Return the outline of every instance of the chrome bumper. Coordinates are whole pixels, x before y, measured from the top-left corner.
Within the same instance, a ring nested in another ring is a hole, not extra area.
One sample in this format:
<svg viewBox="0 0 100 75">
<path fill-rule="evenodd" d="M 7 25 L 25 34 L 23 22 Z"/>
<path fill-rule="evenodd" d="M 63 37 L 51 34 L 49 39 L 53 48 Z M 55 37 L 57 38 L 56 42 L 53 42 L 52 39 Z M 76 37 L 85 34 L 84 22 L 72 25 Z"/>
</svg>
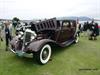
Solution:
<svg viewBox="0 0 100 75">
<path fill-rule="evenodd" d="M 11 52 L 12 52 L 18 56 L 21 57 L 27 57 L 32 58 L 33 56 L 32 52 L 31 54 L 29 54 L 28 53 L 21 51 L 23 50 L 19 51 L 15 51 L 11 48 L 9 48 Z"/>
<path fill-rule="evenodd" d="M 16 53 L 13 49 L 9 47 L 9 50 L 14 53 Z"/>
</svg>

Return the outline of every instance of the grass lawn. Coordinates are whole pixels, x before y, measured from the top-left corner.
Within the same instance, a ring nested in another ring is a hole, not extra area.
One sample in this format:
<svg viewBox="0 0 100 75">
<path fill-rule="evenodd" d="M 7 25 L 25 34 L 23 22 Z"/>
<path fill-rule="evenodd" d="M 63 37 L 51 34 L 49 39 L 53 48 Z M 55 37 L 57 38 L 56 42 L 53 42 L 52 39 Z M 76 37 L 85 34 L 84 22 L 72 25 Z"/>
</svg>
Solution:
<svg viewBox="0 0 100 75">
<path fill-rule="evenodd" d="M 35 62 L 32 58 L 22 58 L 17 56 L 11 52 L 9 51 L 5 51 L 5 47 L 3 42 L 1 46 L 0 47 L 0 75 L 100 75 L 100 37 L 95 41 L 91 41 L 87 39 L 87 37 L 83 36 L 85 37 L 80 37 L 80 42 L 76 44 L 74 44 L 68 47 L 64 48 L 58 48 L 58 47 L 53 49 L 52 61 L 50 61 L 45 65 L 40 65 Z"/>
</svg>

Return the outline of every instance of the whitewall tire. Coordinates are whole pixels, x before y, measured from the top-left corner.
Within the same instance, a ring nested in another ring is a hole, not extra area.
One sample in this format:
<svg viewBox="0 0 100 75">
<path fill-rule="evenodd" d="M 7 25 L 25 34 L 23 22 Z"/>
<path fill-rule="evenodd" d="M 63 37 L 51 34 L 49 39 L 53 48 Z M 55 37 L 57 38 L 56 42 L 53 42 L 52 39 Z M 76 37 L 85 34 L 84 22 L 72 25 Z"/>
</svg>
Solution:
<svg viewBox="0 0 100 75">
<path fill-rule="evenodd" d="M 78 34 L 76 34 L 75 39 L 75 43 L 78 43 L 79 42 L 79 38 Z"/>
<path fill-rule="evenodd" d="M 35 58 L 38 62 L 38 63 L 42 64 L 46 64 L 49 60 L 51 56 L 51 46 L 48 44 L 44 44 L 46 45 L 42 46 L 42 48 L 36 53 Z"/>
</svg>

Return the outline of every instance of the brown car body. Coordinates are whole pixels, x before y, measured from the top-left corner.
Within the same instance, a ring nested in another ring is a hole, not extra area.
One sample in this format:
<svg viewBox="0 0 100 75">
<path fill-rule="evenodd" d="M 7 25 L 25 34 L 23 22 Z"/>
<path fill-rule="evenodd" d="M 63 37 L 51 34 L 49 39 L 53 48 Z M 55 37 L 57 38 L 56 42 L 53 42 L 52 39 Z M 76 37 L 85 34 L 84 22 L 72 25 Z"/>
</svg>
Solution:
<svg viewBox="0 0 100 75">
<path fill-rule="evenodd" d="M 51 18 L 53 19 L 50 19 L 38 22 L 39 23 L 33 23 L 31 26 L 31 30 L 35 32 L 36 33 L 36 37 L 32 40 L 27 43 L 27 45 L 23 44 L 24 43 L 23 40 L 22 40 L 17 37 L 13 38 L 13 40 L 11 42 L 11 51 L 14 51 L 12 52 L 17 53 L 17 51 L 22 51 L 26 53 L 32 53 L 37 52 L 41 49 L 43 45 L 48 44 L 52 45 L 55 44 L 60 46 L 63 47 L 67 46 L 73 43 L 74 42 L 75 42 L 77 35 L 77 25 L 76 20 L 59 20 L 55 18 Z M 26 39 L 29 39 L 27 36 Z"/>
</svg>

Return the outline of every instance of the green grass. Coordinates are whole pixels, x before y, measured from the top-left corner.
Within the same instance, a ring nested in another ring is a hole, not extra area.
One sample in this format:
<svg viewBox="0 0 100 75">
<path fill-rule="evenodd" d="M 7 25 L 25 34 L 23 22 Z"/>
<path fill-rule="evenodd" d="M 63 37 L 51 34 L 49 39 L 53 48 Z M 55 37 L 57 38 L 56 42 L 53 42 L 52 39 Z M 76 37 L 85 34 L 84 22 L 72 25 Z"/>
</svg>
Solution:
<svg viewBox="0 0 100 75">
<path fill-rule="evenodd" d="M 76 44 L 71 45 L 71 46 L 64 48 L 58 48 L 58 47 L 53 49 L 52 61 L 50 61 L 45 65 L 40 65 L 35 62 L 32 58 L 22 58 L 17 56 L 11 52 L 9 51 L 5 51 L 5 47 L 3 42 L 0 48 L 0 75 L 100 75 L 100 37 L 97 38 L 99 39 L 95 41 L 91 41 L 86 37 L 80 37 L 80 42 Z M 92 69 L 90 70 L 84 70 L 86 69 Z M 96 70 L 93 70 L 94 69 Z"/>
</svg>

